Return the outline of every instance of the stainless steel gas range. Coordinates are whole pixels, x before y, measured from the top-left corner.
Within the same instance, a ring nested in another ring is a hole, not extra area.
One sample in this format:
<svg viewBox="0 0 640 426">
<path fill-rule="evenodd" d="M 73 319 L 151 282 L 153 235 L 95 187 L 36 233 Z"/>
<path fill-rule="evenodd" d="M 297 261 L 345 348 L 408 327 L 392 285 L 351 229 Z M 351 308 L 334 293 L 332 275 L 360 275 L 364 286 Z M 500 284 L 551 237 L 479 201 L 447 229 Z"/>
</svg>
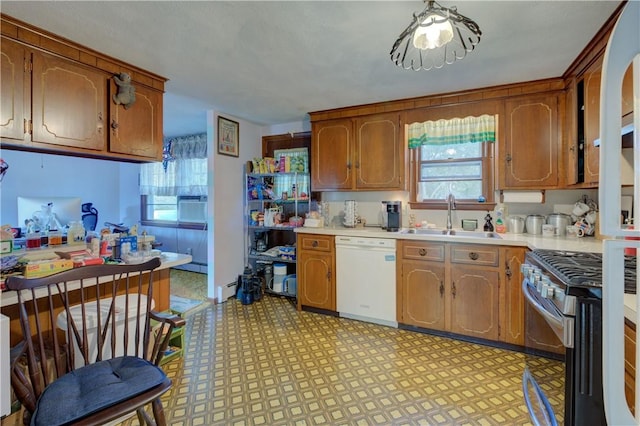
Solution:
<svg viewBox="0 0 640 426">
<path fill-rule="evenodd" d="M 597 253 L 584 253 L 564 251 L 535 250 L 526 254 L 522 268 L 523 278 L 522 288 L 525 299 L 545 320 L 565 346 L 564 401 L 564 424 L 569 425 L 606 425 L 602 388 L 602 289 L 604 284 L 602 278 L 602 255 Z M 534 424 L 547 425 L 557 425 L 556 415 L 541 386 L 531 363 L 527 363 L 523 376 L 523 388 L 526 403 Z M 636 257 L 627 257 L 625 261 L 625 293 L 636 293 Z"/>
</svg>

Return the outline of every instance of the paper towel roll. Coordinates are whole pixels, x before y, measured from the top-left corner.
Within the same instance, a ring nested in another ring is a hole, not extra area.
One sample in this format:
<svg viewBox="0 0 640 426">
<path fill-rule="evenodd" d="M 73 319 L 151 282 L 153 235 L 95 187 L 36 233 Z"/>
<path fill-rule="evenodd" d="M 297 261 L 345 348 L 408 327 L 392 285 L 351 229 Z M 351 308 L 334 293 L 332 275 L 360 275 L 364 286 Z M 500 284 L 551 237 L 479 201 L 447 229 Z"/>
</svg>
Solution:
<svg viewBox="0 0 640 426">
<path fill-rule="evenodd" d="M 544 191 L 501 191 L 501 202 L 506 203 L 544 203 Z"/>
</svg>

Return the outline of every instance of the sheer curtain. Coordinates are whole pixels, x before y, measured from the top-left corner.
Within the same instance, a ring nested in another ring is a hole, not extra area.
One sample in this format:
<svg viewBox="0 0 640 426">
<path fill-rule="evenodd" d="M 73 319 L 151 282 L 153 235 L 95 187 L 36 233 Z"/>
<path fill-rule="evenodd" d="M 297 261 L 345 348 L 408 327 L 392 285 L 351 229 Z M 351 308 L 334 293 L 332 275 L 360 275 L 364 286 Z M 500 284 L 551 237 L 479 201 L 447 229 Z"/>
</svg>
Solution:
<svg viewBox="0 0 640 426">
<path fill-rule="evenodd" d="M 163 162 L 141 164 L 140 185 L 141 195 L 175 196 L 182 195 L 207 195 L 207 133 L 172 138 L 165 140 L 163 150 Z"/>
</svg>

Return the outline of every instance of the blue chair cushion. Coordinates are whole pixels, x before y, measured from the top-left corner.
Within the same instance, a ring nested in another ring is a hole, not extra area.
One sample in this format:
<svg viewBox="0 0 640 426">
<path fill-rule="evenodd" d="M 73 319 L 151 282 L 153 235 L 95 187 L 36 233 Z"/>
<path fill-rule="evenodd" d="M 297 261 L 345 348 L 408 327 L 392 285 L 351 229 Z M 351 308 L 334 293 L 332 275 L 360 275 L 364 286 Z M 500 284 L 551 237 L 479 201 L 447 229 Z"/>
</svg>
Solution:
<svg viewBox="0 0 640 426">
<path fill-rule="evenodd" d="M 61 377 L 53 382 L 45 389 L 37 403 L 36 409 L 31 420 L 31 425 L 44 425 L 49 426 L 67 424 L 80 419 L 85 416 L 129 399 L 142 393 L 162 383 L 166 378 L 165 373 L 158 367 L 143 359 L 130 356 L 124 356 L 94 363 L 75 370 Z"/>
</svg>

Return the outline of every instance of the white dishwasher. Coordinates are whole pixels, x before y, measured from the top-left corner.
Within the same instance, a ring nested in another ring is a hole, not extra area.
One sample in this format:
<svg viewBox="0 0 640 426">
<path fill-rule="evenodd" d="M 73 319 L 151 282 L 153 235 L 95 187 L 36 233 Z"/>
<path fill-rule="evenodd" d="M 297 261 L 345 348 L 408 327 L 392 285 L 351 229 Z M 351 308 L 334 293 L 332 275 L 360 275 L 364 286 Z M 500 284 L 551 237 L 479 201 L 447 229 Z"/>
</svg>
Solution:
<svg viewBox="0 0 640 426">
<path fill-rule="evenodd" d="M 335 240 L 336 250 L 336 305 L 340 316 L 390 326 L 397 327 L 396 312 L 396 239 L 361 237 L 337 236 Z"/>
</svg>

